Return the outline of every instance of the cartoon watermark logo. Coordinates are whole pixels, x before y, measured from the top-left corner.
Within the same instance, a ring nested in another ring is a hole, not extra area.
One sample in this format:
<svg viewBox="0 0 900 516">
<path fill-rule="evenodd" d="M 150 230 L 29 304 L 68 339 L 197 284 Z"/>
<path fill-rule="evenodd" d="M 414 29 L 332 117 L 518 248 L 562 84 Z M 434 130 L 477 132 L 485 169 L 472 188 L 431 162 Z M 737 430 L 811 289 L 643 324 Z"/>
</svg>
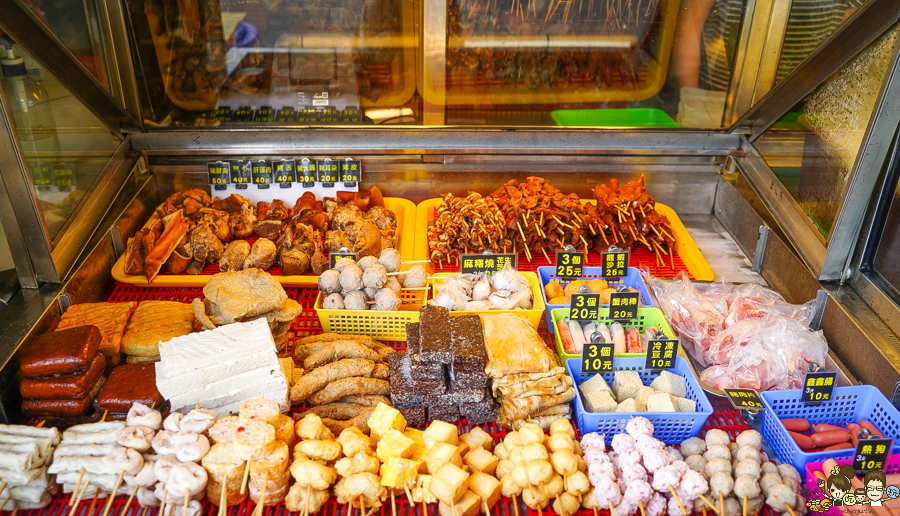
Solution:
<svg viewBox="0 0 900 516">
<path fill-rule="evenodd" d="M 885 501 L 900 498 L 900 486 L 887 486 L 887 476 L 882 470 L 870 470 L 863 477 L 861 482 L 862 486 L 852 489 L 855 482 L 859 485 L 854 469 L 849 465 L 835 466 L 828 476 L 826 480 L 818 479 L 819 490 L 815 492 L 808 491 L 805 493 L 807 500 L 807 507 L 813 512 L 821 513 L 827 511 L 832 507 L 848 507 L 859 506 L 858 509 L 841 511 L 855 513 L 870 512 L 863 506 L 876 507 L 881 507 Z"/>
</svg>

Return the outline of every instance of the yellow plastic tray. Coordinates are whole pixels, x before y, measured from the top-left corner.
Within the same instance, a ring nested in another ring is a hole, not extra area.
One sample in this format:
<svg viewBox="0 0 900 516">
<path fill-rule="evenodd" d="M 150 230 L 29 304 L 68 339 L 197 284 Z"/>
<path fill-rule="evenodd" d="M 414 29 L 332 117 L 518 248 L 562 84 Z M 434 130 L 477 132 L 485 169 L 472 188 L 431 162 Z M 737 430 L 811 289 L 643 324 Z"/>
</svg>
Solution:
<svg viewBox="0 0 900 516">
<path fill-rule="evenodd" d="M 125 255 L 123 254 L 114 265 L 111 272 L 114 279 L 120 282 L 143 287 L 203 287 L 212 275 L 206 274 L 194 275 L 184 274 L 172 275 L 164 271 L 159 274 L 150 283 L 144 275 L 129 275 L 124 272 Z M 398 233 L 400 237 L 400 254 L 403 261 L 413 260 L 416 219 L 415 214 L 416 209 L 415 204 L 408 200 L 394 197 L 384 197 L 385 206 L 396 214 L 398 225 Z M 316 286 L 318 281 L 318 275 L 307 274 L 291 276 L 273 275 L 283 286 Z M 145 227 L 153 223 L 158 217 L 154 214 L 145 225 Z M 412 265 L 403 265 L 403 270 Z"/>
<path fill-rule="evenodd" d="M 715 278 L 712 270 L 687 230 L 673 209 L 661 203 L 656 203 L 656 210 L 670 221 L 673 233 L 677 253 L 694 279 L 700 281 L 711 281 Z M 442 198 L 434 198 L 418 203 L 416 217 L 416 230 L 414 260 L 425 260 L 430 259 L 427 234 L 428 224 L 433 218 L 433 210 L 438 206 L 444 204 Z M 429 263 L 424 265 L 430 276 L 436 272 L 433 264 Z M 597 201 L 590 199 L 582 199 L 582 203 L 594 203 Z"/>
<path fill-rule="evenodd" d="M 354 335 L 366 335 L 378 340 L 402 341 L 406 340 L 405 324 L 419 322 L 419 309 L 425 304 L 427 290 L 409 291 L 401 290 L 401 302 L 400 309 L 395 311 L 328 309 L 322 307 L 325 296 L 320 290 L 317 295 L 314 307 L 322 327 L 322 332 L 329 332 Z"/>
<path fill-rule="evenodd" d="M 673 46 L 675 31 L 681 0 L 661 0 L 658 18 L 654 25 L 658 26 L 658 36 L 653 38 L 657 43 L 648 49 L 655 59 L 646 58 L 648 62 L 638 72 L 640 76 L 637 86 L 627 83 L 617 83 L 610 86 L 603 84 L 600 88 L 593 84 L 582 85 L 559 83 L 551 87 L 542 86 L 535 90 L 529 89 L 526 84 L 468 85 L 446 88 L 448 80 L 440 81 L 439 77 L 445 77 L 447 72 L 436 69 L 437 64 L 428 60 L 427 56 L 422 61 L 422 70 L 418 87 L 426 103 L 451 106 L 508 105 L 519 105 L 528 104 L 549 105 L 567 103 L 584 103 L 634 101 L 645 100 L 657 94 L 665 83 Z M 543 33 L 533 38 L 547 38 Z"/>
<path fill-rule="evenodd" d="M 537 276 L 534 272 L 522 272 L 523 276 L 528 280 L 531 285 L 533 300 L 533 305 L 532 309 L 526 310 L 495 310 L 473 311 L 450 311 L 450 317 L 473 314 L 486 314 L 509 313 L 526 318 L 537 329 L 544 315 L 545 306 L 541 292 L 540 282 Z M 444 282 L 437 279 L 430 279 L 429 282 L 433 291 L 432 298 L 437 292 L 436 285 Z M 452 276 L 459 273 L 437 273 L 432 278 L 440 278 Z"/>
</svg>

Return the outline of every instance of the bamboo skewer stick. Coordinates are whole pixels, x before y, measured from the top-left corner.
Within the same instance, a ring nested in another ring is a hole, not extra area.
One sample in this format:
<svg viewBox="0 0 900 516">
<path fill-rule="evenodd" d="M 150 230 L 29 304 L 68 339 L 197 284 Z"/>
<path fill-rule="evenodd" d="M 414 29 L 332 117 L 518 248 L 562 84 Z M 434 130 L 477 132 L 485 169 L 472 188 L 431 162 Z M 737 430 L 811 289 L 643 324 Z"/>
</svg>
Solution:
<svg viewBox="0 0 900 516">
<path fill-rule="evenodd" d="M 102 516 L 107 516 L 109 512 L 117 491 L 121 485 L 123 479 L 124 473 L 124 469 L 120 474 L 117 480 L 113 490 L 109 497 L 107 502 Z"/>
<path fill-rule="evenodd" d="M 644 509 L 643 501 L 639 499 L 639 506 L 641 514 L 641 516 L 646 516 L 645 507 Z"/>
<path fill-rule="evenodd" d="M 248 460 L 244 471 L 242 480 L 241 485 L 240 494 L 244 494 L 246 490 L 246 486 L 249 474 L 250 464 L 251 461 Z"/>
<path fill-rule="evenodd" d="M 679 506 L 684 516 L 687 516 L 687 512 L 684 505 L 681 501 L 674 489 L 674 487 L 670 485 L 669 489 Z"/>
<path fill-rule="evenodd" d="M 190 491 L 187 487 L 185 490 L 185 498 L 183 508 L 183 512 L 184 516 L 188 516 L 188 508 L 191 496 Z"/>
<path fill-rule="evenodd" d="M 263 508 L 265 504 L 265 499 L 268 481 L 268 471 L 266 471 L 264 475 L 263 484 L 261 491 L 261 494 L 259 499 L 259 503 L 257 504 L 257 508 L 259 516 L 263 516 Z"/>
<path fill-rule="evenodd" d="M 724 499 L 723 494 L 720 490 L 719 495 L 719 506 L 720 514 L 724 514 Z"/>
<path fill-rule="evenodd" d="M 10 501 L 11 497 L 8 497 L 0 506 L 0 511 L 2 511 L 6 504 Z"/>
<path fill-rule="evenodd" d="M 226 478 L 222 485 L 221 490 L 219 504 L 219 508 L 218 516 L 223 516 L 227 512 L 226 508 L 228 481 L 228 476 L 226 472 Z"/>
<path fill-rule="evenodd" d="M 73 505 L 78 492 L 85 473 L 86 471 L 84 467 L 83 467 L 80 474 L 77 482 L 70 498 L 69 502 L 69 506 Z"/>
<path fill-rule="evenodd" d="M 71 510 L 68 516 L 72 516 L 74 514 L 78 507 L 86 490 L 90 483 L 89 481 L 85 481 L 82 486 Z M 73 493 L 74 495 L 74 490 Z"/>
<path fill-rule="evenodd" d="M 720 514 L 720 512 L 714 503 L 708 499 L 708 498 L 701 494 L 699 495 L 698 495 L 700 499 L 712 509 L 716 514 Z"/>
<path fill-rule="evenodd" d="M 792 516 L 796 516 L 796 515 L 793 509 L 785 502 L 784 504 L 787 510 L 791 515 Z"/>
<path fill-rule="evenodd" d="M 99 488 L 95 490 L 95 494 L 86 514 L 88 516 L 92 516 L 94 508 L 96 505 L 99 498 L 100 489 Z"/>
<path fill-rule="evenodd" d="M 36 426 L 36 428 L 41 428 L 45 425 L 46 421 L 47 420 L 41 420 Z"/>
<path fill-rule="evenodd" d="M 743 497 L 742 516 L 747 516 L 747 496 L 746 493 Z"/>
</svg>

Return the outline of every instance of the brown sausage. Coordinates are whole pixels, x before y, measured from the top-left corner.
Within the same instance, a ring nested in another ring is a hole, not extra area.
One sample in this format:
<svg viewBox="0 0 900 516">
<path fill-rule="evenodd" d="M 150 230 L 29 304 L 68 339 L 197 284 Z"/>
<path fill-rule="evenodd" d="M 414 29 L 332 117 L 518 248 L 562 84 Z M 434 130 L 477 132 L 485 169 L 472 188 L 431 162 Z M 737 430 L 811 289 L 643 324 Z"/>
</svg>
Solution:
<svg viewBox="0 0 900 516">
<path fill-rule="evenodd" d="M 20 393 L 23 398 L 40 399 L 56 399 L 83 398 L 96 383 L 106 367 L 106 358 L 101 354 L 97 354 L 87 372 L 80 374 L 61 375 L 57 376 L 36 378 L 23 378 L 20 387 Z"/>
<path fill-rule="evenodd" d="M 368 359 L 352 358 L 337 361 L 318 368 L 301 377 L 291 388 L 290 397 L 292 401 L 302 401 L 333 382 L 352 377 L 366 377 L 370 376 L 376 364 Z M 387 393 L 349 392 L 344 395 L 357 394 L 385 394 Z M 334 401 L 344 396 L 338 396 Z"/>
<path fill-rule="evenodd" d="M 839 426 L 824 423 L 820 423 L 813 426 L 814 432 L 824 432 L 838 430 L 844 430 L 846 429 Z"/>
<path fill-rule="evenodd" d="M 330 383 L 325 387 L 307 398 L 306 401 L 312 405 L 321 405 L 335 402 L 343 397 L 353 395 L 373 394 L 386 395 L 390 393 L 390 384 L 388 381 L 372 378 L 351 377 L 338 380 Z"/>
<path fill-rule="evenodd" d="M 781 422 L 789 432 L 804 432 L 810 430 L 810 423 L 808 420 L 801 418 L 789 418 L 787 419 L 782 419 Z"/>
<path fill-rule="evenodd" d="M 824 447 L 841 443 L 846 442 L 850 440 L 850 433 L 844 430 L 834 430 L 836 431 L 831 431 L 816 433 L 812 434 L 811 439 L 818 447 Z"/>
<path fill-rule="evenodd" d="M 863 427 L 869 429 L 872 434 L 883 438 L 884 436 L 881 431 L 878 430 L 870 421 L 866 420 L 860 420 L 859 425 Z"/>
<path fill-rule="evenodd" d="M 791 431 L 788 431 L 789 435 L 793 438 L 795 442 L 802 450 L 806 451 L 813 450 L 816 446 L 815 442 L 808 436 Z"/>
</svg>

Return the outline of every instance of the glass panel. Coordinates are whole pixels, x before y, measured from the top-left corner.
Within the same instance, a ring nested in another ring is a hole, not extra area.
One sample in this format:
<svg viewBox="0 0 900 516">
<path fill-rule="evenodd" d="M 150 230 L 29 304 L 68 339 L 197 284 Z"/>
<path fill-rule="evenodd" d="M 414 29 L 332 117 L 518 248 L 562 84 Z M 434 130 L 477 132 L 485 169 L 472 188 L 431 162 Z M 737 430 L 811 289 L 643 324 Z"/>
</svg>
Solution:
<svg viewBox="0 0 900 516">
<path fill-rule="evenodd" d="M 894 56 L 894 45 L 899 30 L 895 27 L 870 45 L 818 87 L 756 141 L 754 145 L 782 183 L 798 203 L 823 239 L 827 239 L 841 203 L 846 185 L 888 68 Z"/>
<path fill-rule="evenodd" d="M 16 57 L 4 59 L 4 75 L 2 79 L 3 101 L 12 115 L 12 120 L 32 178 L 32 182 L 51 238 L 56 237 L 120 143 L 119 137 L 111 132 L 93 115 L 87 110 L 46 71 L 40 68 L 18 45 L 13 45 L 13 52 Z"/>
<path fill-rule="evenodd" d="M 877 242 L 877 248 L 872 265 L 874 269 L 884 282 L 890 286 L 895 299 L 900 299 L 900 262 L 897 258 L 900 247 L 900 188 L 899 186 L 890 202 L 881 237 Z"/>
<path fill-rule="evenodd" d="M 41 20 L 60 41 L 85 67 L 102 84 L 109 89 L 105 60 L 108 53 L 104 48 L 100 35 L 100 27 L 104 26 L 105 21 L 99 18 L 93 0 L 55 0 L 51 2 L 38 0 L 26 3 L 34 14 Z"/>
<path fill-rule="evenodd" d="M 426 0 L 422 3 L 412 0 L 127 0 L 147 97 L 144 118 L 156 126 L 183 125 L 228 126 L 266 123 L 324 125 L 332 124 L 573 125 L 620 127 L 721 127 L 723 107 L 747 0 Z"/>
<path fill-rule="evenodd" d="M 820 44 L 828 37 L 867 0 L 793 0 L 786 28 L 777 70 L 775 84 L 782 80 Z"/>
</svg>

